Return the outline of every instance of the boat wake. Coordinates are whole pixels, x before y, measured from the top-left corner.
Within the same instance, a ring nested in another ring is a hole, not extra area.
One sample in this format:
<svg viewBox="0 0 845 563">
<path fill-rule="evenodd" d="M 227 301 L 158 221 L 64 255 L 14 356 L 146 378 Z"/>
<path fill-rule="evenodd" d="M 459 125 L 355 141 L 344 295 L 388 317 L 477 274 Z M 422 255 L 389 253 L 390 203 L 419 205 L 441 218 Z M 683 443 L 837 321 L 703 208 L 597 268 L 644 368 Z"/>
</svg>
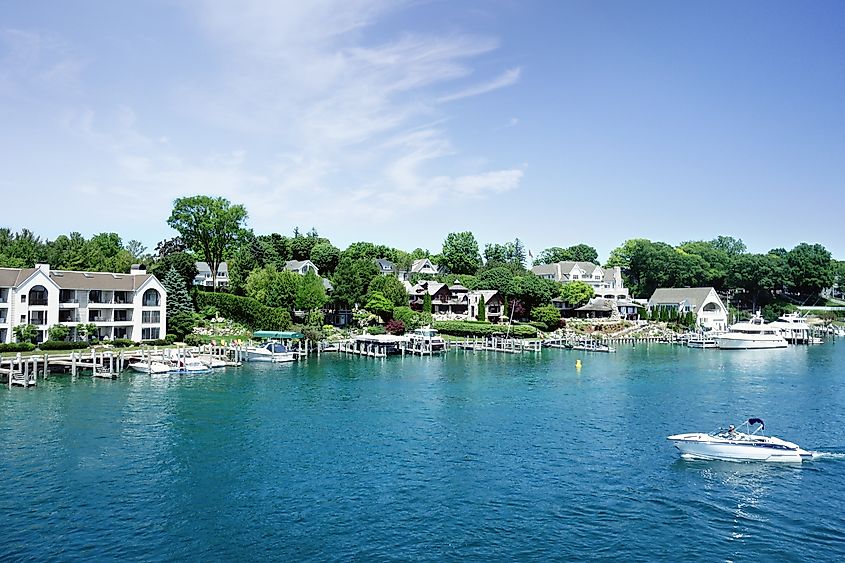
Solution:
<svg viewBox="0 0 845 563">
<path fill-rule="evenodd" d="M 812 451 L 812 460 L 823 460 L 827 459 L 832 460 L 845 460 L 845 452 L 837 451 Z"/>
</svg>

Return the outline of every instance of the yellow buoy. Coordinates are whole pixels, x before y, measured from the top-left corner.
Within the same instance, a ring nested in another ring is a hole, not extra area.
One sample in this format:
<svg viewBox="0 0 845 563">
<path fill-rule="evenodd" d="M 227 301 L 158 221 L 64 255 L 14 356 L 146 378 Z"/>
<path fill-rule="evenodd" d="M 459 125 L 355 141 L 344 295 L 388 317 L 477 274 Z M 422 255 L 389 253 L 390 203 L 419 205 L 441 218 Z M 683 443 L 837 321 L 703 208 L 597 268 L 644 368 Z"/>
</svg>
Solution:
<svg viewBox="0 0 845 563">
<path fill-rule="evenodd" d="M 576 366 L 576 370 L 580 370 L 582 367 L 582 363 L 580 359 L 578 359 L 577 358 L 575 368 Z"/>
</svg>

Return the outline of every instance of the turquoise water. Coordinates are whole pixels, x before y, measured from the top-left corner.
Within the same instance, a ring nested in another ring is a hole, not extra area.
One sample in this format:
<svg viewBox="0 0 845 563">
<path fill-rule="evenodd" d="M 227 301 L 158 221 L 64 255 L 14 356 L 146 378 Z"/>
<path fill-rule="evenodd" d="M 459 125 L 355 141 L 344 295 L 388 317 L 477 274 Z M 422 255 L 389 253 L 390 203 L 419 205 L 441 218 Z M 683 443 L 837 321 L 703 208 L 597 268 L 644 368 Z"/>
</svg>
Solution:
<svg viewBox="0 0 845 563">
<path fill-rule="evenodd" d="M 373 359 L 327 355 L 298 364 L 250 366 L 201 376 L 154 377 L 128 374 L 115 381 L 53 377 L 35 389 L 0 389 L 0 518 L 0 559 L 7 560 L 418 560 L 589 560 L 832 561 L 845 558 L 845 341 L 818 346 L 759 352 L 696 350 L 659 345 L 624 348 L 612 356 L 550 349 L 538 355 L 450 352 L 446 357 Z M 760 415 L 772 433 L 826 454 L 802 467 L 682 461 L 664 437 L 672 433 L 710 429 Z"/>
</svg>

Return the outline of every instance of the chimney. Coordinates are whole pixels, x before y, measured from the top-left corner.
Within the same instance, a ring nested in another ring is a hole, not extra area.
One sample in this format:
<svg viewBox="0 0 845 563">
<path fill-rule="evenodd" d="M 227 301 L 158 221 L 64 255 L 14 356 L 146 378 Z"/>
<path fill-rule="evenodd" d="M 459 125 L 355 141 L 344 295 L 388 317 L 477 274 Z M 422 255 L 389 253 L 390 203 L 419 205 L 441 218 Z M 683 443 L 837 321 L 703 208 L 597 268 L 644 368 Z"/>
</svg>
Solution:
<svg viewBox="0 0 845 563">
<path fill-rule="evenodd" d="M 146 267 L 142 264 L 132 264 L 130 270 L 130 274 L 134 275 L 138 275 L 145 274 L 146 272 Z"/>
<path fill-rule="evenodd" d="M 49 275 L 50 271 L 50 267 L 49 264 L 43 263 L 36 263 L 35 266 L 36 269 L 41 271 L 48 275 Z"/>
</svg>

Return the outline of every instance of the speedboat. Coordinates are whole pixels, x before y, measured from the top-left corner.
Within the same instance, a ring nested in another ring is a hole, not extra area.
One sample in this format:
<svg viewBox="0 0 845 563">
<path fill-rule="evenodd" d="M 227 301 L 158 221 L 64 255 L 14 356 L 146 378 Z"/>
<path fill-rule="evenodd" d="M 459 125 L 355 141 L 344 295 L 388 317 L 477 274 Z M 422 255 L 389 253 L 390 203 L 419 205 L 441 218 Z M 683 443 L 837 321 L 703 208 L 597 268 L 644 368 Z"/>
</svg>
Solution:
<svg viewBox="0 0 845 563">
<path fill-rule="evenodd" d="M 784 348 L 788 346 L 788 342 L 782 335 L 779 329 L 766 323 L 758 313 L 748 321 L 736 323 L 729 328 L 729 332 L 716 336 L 717 345 L 721 349 L 759 349 Z"/>
<path fill-rule="evenodd" d="M 173 373 L 198 374 L 211 372 L 211 368 L 207 364 L 196 358 L 188 356 L 172 360 L 170 370 Z"/>
<path fill-rule="evenodd" d="M 750 418 L 735 428 L 732 424 L 727 430 L 720 429 L 710 433 L 692 433 L 672 435 L 667 437 L 681 453 L 681 458 L 690 459 L 734 461 L 755 461 L 799 463 L 813 458 L 812 452 L 804 450 L 794 443 L 771 436 L 766 436 L 761 433 L 765 428 L 764 421 L 758 418 Z"/>
<path fill-rule="evenodd" d="M 288 349 L 285 345 L 279 342 L 274 342 L 270 341 L 258 346 L 248 346 L 246 350 L 246 361 L 279 362 L 288 362 L 297 360 L 297 353 Z"/>
<path fill-rule="evenodd" d="M 609 346 L 593 340 L 582 340 L 573 344 L 571 349 L 581 351 L 612 353 L 616 352 L 615 348 Z"/>
</svg>

